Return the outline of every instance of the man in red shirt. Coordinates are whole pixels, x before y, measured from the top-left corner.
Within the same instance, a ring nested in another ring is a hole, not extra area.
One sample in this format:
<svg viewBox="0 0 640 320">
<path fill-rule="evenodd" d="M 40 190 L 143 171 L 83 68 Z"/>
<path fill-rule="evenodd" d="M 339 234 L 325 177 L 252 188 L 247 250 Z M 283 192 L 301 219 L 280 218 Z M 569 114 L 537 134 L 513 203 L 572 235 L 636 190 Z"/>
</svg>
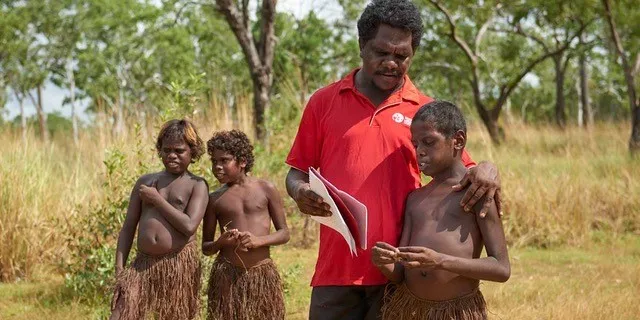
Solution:
<svg viewBox="0 0 640 320">
<path fill-rule="evenodd" d="M 413 115 L 423 105 L 433 100 L 418 91 L 406 74 L 422 34 L 422 22 L 417 7 L 409 0 L 377 0 L 368 5 L 358 22 L 360 52 L 362 67 L 355 70 L 343 79 L 319 90 L 311 98 L 304 112 L 295 141 L 286 161 L 291 167 L 286 182 L 288 192 L 303 213 L 323 216 L 330 215 L 329 206 L 309 188 L 308 168 L 313 167 L 338 188 L 349 193 L 368 207 L 368 226 L 367 243 L 374 244 L 380 240 L 397 246 L 401 233 L 405 199 L 410 192 L 420 186 L 420 174 L 409 129 Z M 310 319 L 376 319 L 381 305 L 386 279 L 371 262 L 370 250 L 358 249 L 357 256 L 351 256 L 348 246 L 340 234 L 321 225 L 319 255 L 311 284 L 313 288 L 310 309 Z M 466 210 L 484 195 L 487 208 L 499 190 L 499 179 L 496 167 L 488 162 L 476 165 L 467 154 L 462 154 L 466 167 L 472 167 L 460 186 L 471 184 L 461 204 Z"/>
</svg>

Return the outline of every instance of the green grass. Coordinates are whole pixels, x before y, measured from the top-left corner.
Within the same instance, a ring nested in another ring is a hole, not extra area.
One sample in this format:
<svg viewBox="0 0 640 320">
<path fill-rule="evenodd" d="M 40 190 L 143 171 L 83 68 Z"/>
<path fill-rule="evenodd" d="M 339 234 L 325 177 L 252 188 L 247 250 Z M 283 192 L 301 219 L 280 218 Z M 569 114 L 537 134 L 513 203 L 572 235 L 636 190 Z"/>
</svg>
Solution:
<svg viewBox="0 0 640 320">
<path fill-rule="evenodd" d="M 591 244 L 581 247 L 561 246 L 553 249 L 517 248 L 511 250 L 512 277 L 506 284 L 483 282 L 481 288 L 487 300 L 491 319 L 638 319 L 640 315 L 640 305 L 637 300 L 640 289 L 640 236 L 630 235 L 619 237 L 612 237 L 596 233 Z M 52 277 L 37 281 L 0 284 L 0 319 L 56 320 L 85 319 L 96 318 L 104 308 L 80 304 L 64 287 L 60 277 Z M 275 249 L 273 255 L 284 281 L 287 312 L 287 320 L 306 319 L 311 289 L 309 285 L 314 266 L 317 248 L 301 249 L 288 244 Z"/>
</svg>

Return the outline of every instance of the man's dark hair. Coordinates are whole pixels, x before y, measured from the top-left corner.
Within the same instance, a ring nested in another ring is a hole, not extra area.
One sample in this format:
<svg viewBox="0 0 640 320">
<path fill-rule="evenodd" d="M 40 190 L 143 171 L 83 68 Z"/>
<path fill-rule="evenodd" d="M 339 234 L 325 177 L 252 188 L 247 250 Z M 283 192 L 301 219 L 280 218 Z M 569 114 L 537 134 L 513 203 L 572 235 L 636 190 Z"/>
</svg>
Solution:
<svg viewBox="0 0 640 320">
<path fill-rule="evenodd" d="M 176 120 L 171 120 L 165 123 L 162 127 L 156 141 L 156 149 L 159 155 L 160 154 L 163 142 L 166 139 L 182 139 L 191 148 L 191 161 L 192 163 L 198 160 L 204 153 L 204 144 L 202 140 L 199 136 L 196 127 L 191 121 L 184 119 L 179 120 L 175 119 Z"/>
<path fill-rule="evenodd" d="M 231 130 L 229 131 L 221 131 L 214 133 L 213 137 L 207 141 L 207 153 L 212 157 L 215 150 L 219 150 L 232 154 L 236 161 L 244 161 L 246 164 L 245 169 L 245 173 L 251 172 L 254 162 L 253 147 L 245 133 L 239 130 Z"/>
<path fill-rule="evenodd" d="M 411 31 L 412 35 L 412 48 L 415 51 L 419 45 L 423 32 L 422 20 L 418 9 L 414 3 L 408 0 L 373 0 L 365 9 L 361 15 L 357 23 L 358 33 L 360 40 L 364 43 L 374 38 L 381 23 L 394 27 Z"/>
<path fill-rule="evenodd" d="M 421 121 L 431 124 L 436 130 L 447 138 L 451 138 L 457 131 L 462 130 L 466 135 L 467 130 L 466 126 L 466 122 L 461 111 L 457 106 L 450 102 L 441 100 L 435 100 L 421 107 L 414 116 L 412 122 Z"/>
</svg>

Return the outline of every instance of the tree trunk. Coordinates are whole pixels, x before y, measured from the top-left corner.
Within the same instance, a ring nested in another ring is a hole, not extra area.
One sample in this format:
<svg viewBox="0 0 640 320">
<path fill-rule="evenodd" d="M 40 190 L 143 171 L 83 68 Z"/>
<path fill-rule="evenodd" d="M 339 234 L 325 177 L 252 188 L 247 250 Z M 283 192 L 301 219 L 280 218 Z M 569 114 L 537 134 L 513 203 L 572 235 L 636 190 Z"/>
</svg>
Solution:
<svg viewBox="0 0 640 320">
<path fill-rule="evenodd" d="M 602 0 L 605 7 L 605 15 L 615 47 L 616 52 L 621 60 L 627 86 L 627 90 L 630 106 L 632 126 L 632 130 L 629 142 L 629 151 L 634 154 L 640 152 L 640 102 L 636 97 L 635 80 L 632 72 L 632 68 L 628 62 L 625 51 L 622 45 L 611 9 L 610 0 Z"/>
<path fill-rule="evenodd" d="M 217 8 L 225 17 L 243 51 L 246 60 L 250 71 L 253 82 L 254 94 L 254 125 L 256 132 L 256 137 L 263 142 L 265 146 L 268 146 L 268 139 L 265 121 L 265 114 L 270 104 L 270 93 L 273 79 L 272 72 L 272 68 L 274 56 L 275 38 L 275 17 L 276 0 L 262 0 L 259 19 L 261 23 L 259 28 L 260 32 L 260 37 L 258 41 L 255 41 L 250 25 L 250 18 L 247 12 L 247 7 L 248 1 L 242 1 L 242 13 L 238 8 L 236 1 L 228 0 L 216 0 Z"/>
<path fill-rule="evenodd" d="M 559 128 L 565 129 L 566 125 L 565 99 L 564 94 L 564 83 L 565 79 L 564 70 L 562 63 L 563 58 L 561 54 L 553 56 L 555 71 L 556 97 L 556 102 L 555 111 L 556 123 Z"/>
<path fill-rule="evenodd" d="M 119 89 L 119 93 L 114 116 L 114 133 L 117 137 L 121 136 L 124 132 L 124 105 L 125 101 L 124 94 L 124 89 L 120 85 Z"/>
<path fill-rule="evenodd" d="M 586 57 L 584 51 L 579 58 L 579 64 L 580 86 L 580 109 L 582 114 L 581 121 L 586 128 L 590 128 L 593 124 L 593 113 L 592 108 L 590 103 L 588 85 L 588 72 L 586 64 Z"/>
<path fill-rule="evenodd" d="M 29 91 L 29 96 L 33 104 L 36 109 L 38 120 L 41 139 L 43 141 L 48 141 L 48 133 L 46 121 L 46 115 L 43 110 L 42 101 L 42 85 L 37 85 L 37 99 L 35 99 Z"/>
<path fill-rule="evenodd" d="M 48 129 L 47 126 L 47 118 L 46 114 L 43 109 L 42 96 L 42 84 L 40 84 L 37 88 L 37 105 L 38 115 L 41 132 L 41 137 L 43 141 L 48 141 L 49 135 Z"/>
<path fill-rule="evenodd" d="M 634 109 L 632 112 L 632 134 L 629 141 L 629 148 L 632 153 L 640 153 L 640 103 L 638 100 Z"/>
<path fill-rule="evenodd" d="M 24 96 L 22 96 L 16 92 L 15 94 L 16 98 L 18 101 L 20 110 L 21 120 L 22 141 L 26 146 L 27 140 L 27 125 L 26 116 L 24 110 Z"/>
<path fill-rule="evenodd" d="M 70 92 L 71 116 L 72 120 L 73 136 L 74 143 L 77 147 L 79 143 L 78 132 L 78 128 L 76 111 L 75 104 L 75 80 L 72 67 L 71 66 L 71 61 L 69 61 L 67 65 L 67 77 L 69 82 Z"/>
<path fill-rule="evenodd" d="M 504 137 L 504 132 L 499 126 L 497 122 L 498 117 L 493 114 L 492 110 L 486 110 L 483 106 L 476 103 L 476 107 L 481 118 L 484 124 L 487 129 L 489 134 L 492 141 L 495 145 L 500 145 L 502 141 L 504 141 L 505 135 Z"/>
<path fill-rule="evenodd" d="M 254 117 L 253 121 L 257 139 L 263 142 L 265 147 L 267 147 L 269 139 L 267 130 L 266 129 L 266 124 L 265 117 L 266 111 L 270 106 L 270 86 L 268 82 L 263 79 L 267 77 L 265 74 L 260 77 L 253 80 L 254 86 L 253 90 L 254 92 Z"/>
</svg>

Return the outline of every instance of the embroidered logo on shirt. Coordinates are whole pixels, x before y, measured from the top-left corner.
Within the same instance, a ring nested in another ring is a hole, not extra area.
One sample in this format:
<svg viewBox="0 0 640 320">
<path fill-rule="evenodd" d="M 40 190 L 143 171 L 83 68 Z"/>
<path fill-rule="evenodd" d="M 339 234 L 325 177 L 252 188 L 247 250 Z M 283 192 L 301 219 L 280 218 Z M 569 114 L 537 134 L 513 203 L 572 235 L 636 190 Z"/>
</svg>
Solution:
<svg viewBox="0 0 640 320">
<path fill-rule="evenodd" d="M 412 122 L 412 118 L 407 117 L 400 113 L 394 113 L 392 116 L 393 121 L 397 123 L 407 125 L 405 126 L 410 126 Z"/>
</svg>

